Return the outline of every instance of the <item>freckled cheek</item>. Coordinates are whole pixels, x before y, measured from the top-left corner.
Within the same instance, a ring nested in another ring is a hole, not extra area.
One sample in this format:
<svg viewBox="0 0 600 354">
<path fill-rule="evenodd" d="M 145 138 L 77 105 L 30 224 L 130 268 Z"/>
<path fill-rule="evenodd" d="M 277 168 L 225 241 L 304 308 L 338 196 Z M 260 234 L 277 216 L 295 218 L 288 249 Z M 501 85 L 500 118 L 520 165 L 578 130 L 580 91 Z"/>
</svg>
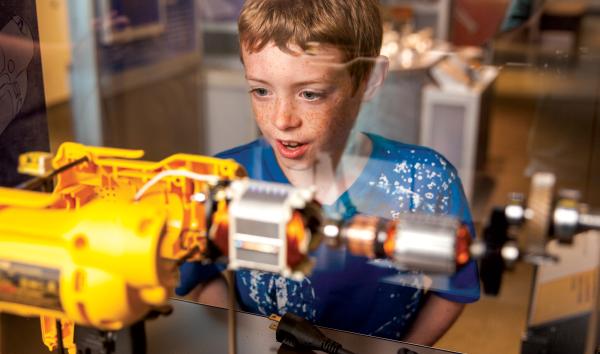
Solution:
<svg viewBox="0 0 600 354">
<path fill-rule="evenodd" d="M 346 107 L 342 105 L 336 105 L 321 113 L 320 119 L 318 119 L 318 123 L 321 129 L 325 129 L 331 133 L 338 132 L 340 128 L 347 126 L 349 121 L 353 118 L 350 111 L 346 109 Z"/>
<path fill-rule="evenodd" d="M 273 117 L 274 109 L 275 109 L 274 104 L 270 103 L 252 101 L 252 106 L 254 114 L 255 119 L 258 125 L 262 128 L 267 126 L 267 125 Z"/>
<path fill-rule="evenodd" d="M 304 119 L 304 130 L 307 135 L 313 138 L 315 142 L 320 142 L 321 149 L 329 150 L 331 146 L 335 145 L 336 138 L 338 133 L 336 111 L 329 109 L 325 110 L 321 109 L 317 111 L 313 110 L 305 112 Z"/>
<path fill-rule="evenodd" d="M 349 102 L 343 102 L 336 105 L 334 109 L 332 109 L 327 113 L 329 118 L 327 121 L 327 126 L 323 127 L 322 130 L 324 134 L 323 138 L 327 140 L 329 146 L 336 146 L 345 144 L 349 132 L 353 127 L 357 113 L 355 109 L 353 109 Z"/>
</svg>

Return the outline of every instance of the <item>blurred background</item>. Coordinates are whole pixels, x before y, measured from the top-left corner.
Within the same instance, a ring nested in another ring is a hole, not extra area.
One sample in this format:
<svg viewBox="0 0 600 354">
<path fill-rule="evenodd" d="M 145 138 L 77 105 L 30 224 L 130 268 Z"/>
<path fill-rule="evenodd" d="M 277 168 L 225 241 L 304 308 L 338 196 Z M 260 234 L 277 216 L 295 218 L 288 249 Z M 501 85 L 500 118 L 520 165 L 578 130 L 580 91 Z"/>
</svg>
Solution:
<svg viewBox="0 0 600 354">
<path fill-rule="evenodd" d="M 443 153 L 457 167 L 481 238 L 493 207 L 505 205 L 510 192 L 528 193 L 531 176 L 538 171 L 555 173 L 559 188 L 578 190 L 581 199 L 592 205 L 600 206 L 600 112 L 600 0 L 380 0 L 386 24 L 383 53 L 391 58 L 391 73 L 379 95 L 364 108 L 358 124 L 369 124 L 369 119 L 377 119 L 379 132 L 399 141 L 430 146 Z M 236 19 L 243 0 L 3 0 L 0 9 L 0 132 L 2 185 L 14 185 L 21 177 L 8 171 L 16 153 L 36 149 L 55 151 L 62 142 L 75 141 L 91 145 L 144 149 L 148 160 L 158 160 L 177 152 L 211 155 L 257 138 L 260 134 L 253 121 L 247 87 L 239 57 Z M 498 295 L 483 295 L 480 301 L 468 306 L 461 318 L 435 347 L 470 353 L 592 353 L 583 349 L 591 338 L 598 338 L 598 300 L 589 300 L 590 306 L 545 317 L 535 313 L 542 300 L 533 293 L 540 288 L 534 266 L 519 262 L 506 273 Z M 586 290 L 598 299 L 598 263 L 591 278 L 569 278 L 565 292 Z M 20 38 L 24 45 L 15 55 L 11 39 Z M 542 301 L 559 302 L 564 298 L 555 294 Z M 9 61 L 21 68 L 15 77 Z M 556 345 L 567 337 L 571 347 Z"/>
</svg>

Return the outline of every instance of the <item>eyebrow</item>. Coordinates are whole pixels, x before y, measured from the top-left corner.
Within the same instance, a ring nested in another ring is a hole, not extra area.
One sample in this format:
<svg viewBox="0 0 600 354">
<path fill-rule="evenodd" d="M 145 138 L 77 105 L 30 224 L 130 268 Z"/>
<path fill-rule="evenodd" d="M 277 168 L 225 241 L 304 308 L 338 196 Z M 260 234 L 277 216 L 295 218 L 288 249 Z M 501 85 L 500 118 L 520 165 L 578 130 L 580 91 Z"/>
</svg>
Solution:
<svg viewBox="0 0 600 354">
<path fill-rule="evenodd" d="M 330 84 L 332 83 L 328 80 L 320 80 L 314 79 L 316 80 L 308 80 L 292 84 L 295 86 L 304 86 L 312 84 Z M 269 82 L 257 78 L 246 76 L 246 80 L 253 81 L 269 85 Z"/>
<path fill-rule="evenodd" d="M 266 84 L 270 84 L 267 81 L 252 77 L 246 76 L 246 80 L 250 81 L 254 81 Z"/>
</svg>

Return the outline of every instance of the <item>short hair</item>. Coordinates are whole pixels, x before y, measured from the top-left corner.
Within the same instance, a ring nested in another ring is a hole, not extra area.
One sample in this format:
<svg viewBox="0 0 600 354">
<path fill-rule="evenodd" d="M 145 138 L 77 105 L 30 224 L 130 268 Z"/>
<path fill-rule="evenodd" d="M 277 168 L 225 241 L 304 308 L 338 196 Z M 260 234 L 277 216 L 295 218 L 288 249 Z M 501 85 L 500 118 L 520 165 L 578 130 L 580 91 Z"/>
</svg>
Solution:
<svg viewBox="0 0 600 354">
<path fill-rule="evenodd" d="M 282 51 L 292 53 L 289 45 L 296 45 L 306 51 L 313 43 L 331 45 L 341 50 L 344 56 L 344 62 L 350 62 L 348 69 L 356 91 L 364 79 L 368 78 L 374 65 L 374 60 L 355 60 L 359 58 L 376 58 L 380 54 L 383 34 L 382 21 L 377 0 L 245 0 L 238 22 L 240 38 L 240 47 L 252 52 L 258 52 L 272 42 Z"/>
</svg>

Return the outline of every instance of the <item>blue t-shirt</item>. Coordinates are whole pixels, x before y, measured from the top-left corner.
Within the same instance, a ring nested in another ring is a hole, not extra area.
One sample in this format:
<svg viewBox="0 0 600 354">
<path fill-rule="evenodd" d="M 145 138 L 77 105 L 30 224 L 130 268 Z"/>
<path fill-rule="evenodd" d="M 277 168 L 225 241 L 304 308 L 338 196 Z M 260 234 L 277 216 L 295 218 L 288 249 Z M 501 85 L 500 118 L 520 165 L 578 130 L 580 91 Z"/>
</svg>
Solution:
<svg viewBox="0 0 600 354">
<path fill-rule="evenodd" d="M 258 271 L 242 270 L 236 272 L 237 294 L 240 306 L 243 310 L 266 315 L 292 312 L 323 326 L 394 339 L 401 339 L 412 322 L 423 300 L 424 277 L 420 272 L 401 272 L 387 261 L 370 261 L 343 251 L 334 251 L 323 245 L 313 255 L 317 261 L 314 272 L 299 283 L 276 274 Z M 474 235 L 470 213 L 456 170 L 444 157 L 427 148 L 395 142 L 376 135 L 367 134 L 373 144 L 373 151 L 362 173 L 346 192 L 332 205 L 325 206 L 325 210 L 348 219 L 358 213 L 393 219 L 402 213 L 415 212 L 454 215 L 469 225 Z M 217 157 L 234 159 L 246 168 L 250 178 L 281 183 L 289 183 L 278 164 L 271 146 L 262 139 L 222 153 Z M 451 278 L 446 290 L 437 290 L 435 294 L 452 301 L 466 303 L 479 299 L 479 283 L 476 265 L 473 261 Z M 182 285 L 176 291 L 183 295 L 199 282 L 210 277 L 217 271 L 191 264 L 182 267 Z"/>
</svg>

